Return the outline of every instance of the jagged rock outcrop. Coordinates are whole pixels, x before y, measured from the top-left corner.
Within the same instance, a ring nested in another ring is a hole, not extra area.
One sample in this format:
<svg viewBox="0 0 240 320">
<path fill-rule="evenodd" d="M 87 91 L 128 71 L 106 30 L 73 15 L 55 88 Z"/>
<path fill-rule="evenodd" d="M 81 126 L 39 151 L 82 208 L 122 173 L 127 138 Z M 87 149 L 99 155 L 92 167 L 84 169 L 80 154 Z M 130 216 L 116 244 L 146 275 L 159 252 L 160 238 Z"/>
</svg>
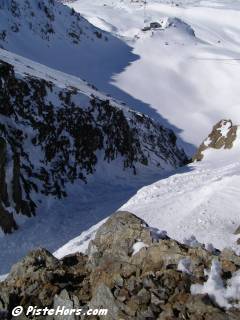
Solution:
<svg viewBox="0 0 240 320">
<path fill-rule="evenodd" d="M 102 100 L 91 94 L 83 92 L 73 87 L 62 89 L 51 82 L 33 76 L 16 74 L 13 66 L 0 60 L 0 181 L 1 185 L 0 198 L 0 226 L 4 232 L 10 232 L 17 228 L 13 214 L 22 214 L 30 217 L 36 213 L 37 204 L 36 200 L 50 195 L 60 199 L 66 196 L 66 184 L 81 181 L 87 183 L 88 177 L 94 173 L 99 162 L 105 162 L 110 164 L 115 160 L 119 160 L 120 169 L 125 170 L 130 169 L 132 174 L 136 174 L 139 166 L 155 165 L 160 169 L 179 167 L 186 162 L 186 154 L 177 147 L 175 134 L 152 120 L 148 117 L 119 106 L 113 105 L 110 100 Z M 91 91 L 89 86 L 87 90 Z"/>
<path fill-rule="evenodd" d="M 238 126 L 233 124 L 231 120 L 221 120 L 214 126 L 212 131 L 209 135 L 203 142 L 198 149 L 196 153 L 193 158 L 193 161 L 200 161 L 203 159 L 204 155 L 204 151 L 210 148 L 217 149 L 231 149 L 233 146 L 234 141 L 236 140 L 237 134 Z"/>
<path fill-rule="evenodd" d="M 237 320 L 240 316 L 240 311 L 236 306 L 240 301 L 240 296 L 235 295 L 235 300 L 226 308 L 219 306 L 218 298 L 214 296 L 214 291 L 210 293 L 193 293 L 193 286 L 205 283 L 212 275 L 204 270 L 210 270 L 212 263 L 218 260 L 222 270 L 220 275 L 215 273 L 211 280 L 214 288 L 219 291 L 219 284 L 214 287 L 214 281 L 220 277 L 223 285 L 227 285 L 230 279 L 240 271 L 240 258 L 229 250 L 220 251 L 216 250 L 209 252 L 201 245 L 189 247 L 167 237 L 165 233 L 149 227 L 145 222 L 129 212 L 118 212 L 99 228 L 95 239 L 89 244 L 88 255 L 78 253 L 67 256 L 60 260 L 53 257 L 50 253 L 43 249 L 38 249 L 32 252 L 20 262 L 14 266 L 6 280 L 0 284 L 0 307 L 6 314 L 10 315 L 13 308 L 18 305 L 22 305 L 25 309 L 30 305 L 41 307 L 52 307 L 63 306 L 87 309 L 92 308 L 101 308 L 108 309 L 108 316 L 90 316 L 89 319 L 132 319 L 147 319 L 172 320 L 176 319 L 205 320 Z M 60 318 L 48 315 L 47 319 L 60 319 Z M 71 319 L 82 319 L 73 315 Z M 31 319 L 37 319 L 34 315 Z M 29 319 L 25 317 L 21 319 Z"/>
</svg>

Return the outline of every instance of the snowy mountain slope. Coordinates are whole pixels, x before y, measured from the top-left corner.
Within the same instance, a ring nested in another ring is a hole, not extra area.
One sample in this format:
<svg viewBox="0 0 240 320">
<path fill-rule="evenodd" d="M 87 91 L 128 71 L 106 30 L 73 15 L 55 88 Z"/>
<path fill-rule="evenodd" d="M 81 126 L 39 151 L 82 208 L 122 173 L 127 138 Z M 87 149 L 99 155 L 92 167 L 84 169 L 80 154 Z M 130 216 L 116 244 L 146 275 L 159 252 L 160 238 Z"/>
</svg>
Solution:
<svg viewBox="0 0 240 320">
<path fill-rule="evenodd" d="M 124 100 L 131 96 L 150 106 L 143 111 L 151 113 L 153 109 L 171 124 L 183 131 L 179 132 L 184 140 L 199 146 L 201 137 L 207 135 L 209 128 L 222 118 L 230 118 L 239 123 L 240 121 L 238 84 L 240 80 L 239 63 L 240 50 L 239 39 L 240 2 L 227 0 L 185 1 L 149 0 L 146 9 L 146 27 L 152 22 L 158 22 L 168 17 L 181 19 L 185 23 L 194 31 L 195 37 L 190 35 L 179 27 L 162 30 L 151 30 L 144 33 L 140 31 L 144 25 L 144 11 L 141 3 L 128 1 L 99 0 L 90 2 L 85 0 L 77 0 L 68 4 L 82 14 L 92 23 L 117 35 L 132 47 L 133 53 L 140 57 L 134 61 L 121 72 L 115 75 L 112 82 L 114 94 Z M 140 105 L 135 105 L 140 109 Z"/>
<path fill-rule="evenodd" d="M 122 101 L 133 108 L 154 118 L 164 125 L 178 133 L 178 129 L 172 125 L 152 108 L 148 105 L 139 100 L 135 99 L 111 84 L 112 78 L 123 71 L 129 64 L 138 59 L 138 56 L 132 53 L 132 47 L 120 37 L 117 37 L 113 34 L 103 31 L 92 25 L 78 13 L 60 3 L 60 1 L 50 0 L 33 1 L 25 0 L 2 0 L 0 3 L 0 47 L 9 51 L 68 74 L 79 77 L 86 80 L 102 91 L 107 93 Z M 179 139 L 180 145 L 185 148 L 185 143 Z"/>
<path fill-rule="evenodd" d="M 107 83 L 114 73 L 118 73 L 137 57 L 131 53 L 131 48 L 121 40 L 107 33 L 92 25 L 78 13 L 71 9 L 54 0 L 0 0 L 0 47 L 14 53 L 61 71 L 87 80 L 96 85 Z"/>
<path fill-rule="evenodd" d="M 25 76 L 29 75 L 38 78 L 51 82 L 58 87 L 62 89 L 75 88 L 81 92 L 85 97 L 91 98 L 92 95 L 104 100 L 108 99 L 114 106 L 122 107 L 124 109 L 128 109 L 122 102 L 118 101 L 112 97 L 103 93 L 97 89 L 94 85 L 89 83 L 85 80 L 62 72 L 31 60 L 24 57 L 2 49 L 0 49 L 0 59 L 5 62 L 9 64 L 14 65 L 14 70 L 17 75 L 21 76 Z"/>
<path fill-rule="evenodd" d="M 237 127 L 237 133 L 232 148 L 228 149 L 223 148 L 217 149 L 210 147 L 204 151 L 204 156 L 202 162 L 196 162 L 183 168 L 178 170 L 170 176 L 141 189 L 125 204 L 119 210 L 134 212 L 138 216 L 145 219 L 147 223 L 161 230 L 166 230 L 169 236 L 182 242 L 191 243 L 195 242 L 193 236 L 202 243 L 206 244 L 213 244 L 214 247 L 221 249 L 230 247 L 240 253 L 239 245 L 236 243 L 239 238 L 239 234 L 234 234 L 240 224 L 239 212 L 240 210 L 239 195 L 240 191 L 240 161 L 238 161 L 240 152 L 240 127 Z M 96 231 L 105 220 L 104 220 L 68 243 L 55 252 L 57 257 L 62 257 L 68 253 L 85 250 L 90 240 L 94 238 Z M 222 137 L 224 137 L 228 131 L 222 129 Z"/>
<path fill-rule="evenodd" d="M 0 49 L 0 178 L 1 185 L 0 196 L 0 227 L 5 233 L 9 233 L 20 227 L 14 234 L 5 236 L 1 231 L 0 248 L 0 260 L 5 262 L 0 272 L 7 272 L 10 265 L 32 248 L 41 245 L 51 250 L 55 250 L 80 232 L 108 215 L 119 207 L 141 187 L 155 180 L 167 171 L 182 165 L 187 160 L 184 152 L 177 147 L 175 134 L 142 114 L 134 112 L 125 106 L 101 93 L 82 80 L 54 70 L 4 50 Z M 35 214 L 35 218 L 27 219 Z M 21 243 L 21 248 L 15 244 Z"/>
</svg>

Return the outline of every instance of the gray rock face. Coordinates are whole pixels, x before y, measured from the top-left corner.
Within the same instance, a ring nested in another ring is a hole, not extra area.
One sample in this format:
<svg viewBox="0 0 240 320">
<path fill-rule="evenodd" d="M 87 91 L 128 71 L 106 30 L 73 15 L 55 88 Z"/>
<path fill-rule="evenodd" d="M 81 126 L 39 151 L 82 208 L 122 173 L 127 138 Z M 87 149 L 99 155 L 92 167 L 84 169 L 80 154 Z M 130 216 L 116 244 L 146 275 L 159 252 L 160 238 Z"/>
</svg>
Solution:
<svg viewBox="0 0 240 320">
<path fill-rule="evenodd" d="M 57 307 L 61 307 L 59 308 L 65 307 L 71 309 L 72 309 L 77 306 L 74 305 L 74 300 L 71 300 L 68 293 L 66 289 L 64 289 L 60 294 L 55 296 L 54 299 L 53 307 L 56 311 Z M 56 320 L 75 320 L 75 316 L 73 314 L 71 315 L 55 315 L 54 318 Z"/>
<path fill-rule="evenodd" d="M 104 284 L 100 284 L 95 291 L 95 293 L 91 301 L 90 302 L 89 307 L 93 309 L 97 309 L 103 307 L 104 305 L 104 308 L 108 309 L 108 313 L 106 317 L 104 317 L 106 320 L 117 319 L 119 318 L 120 314 L 119 306 L 118 305 L 109 287 L 108 287 Z"/>
<path fill-rule="evenodd" d="M 113 320 L 117 319 L 132 320 L 158 319 L 163 320 L 187 319 L 194 320 L 235 320 L 240 319 L 240 310 L 233 306 L 226 310 L 216 304 L 213 298 L 205 294 L 191 294 L 191 286 L 195 284 L 202 284 L 208 279 L 205 271 L 210 269 L 213 259 L 218 259 L 222 269 L 222 278 L 224 285 L 240 268 L 240 257 L 230 250 L 208 252 L 203 245 L 193 248 L 166 237 L 162 239 L 157 239 L 145 222 L 129 212 L 118 212 L 109 218 L 107 222 L 99 228 L 95 239 L 89 244 L 88 255 L 83 255 L 78 253 L 65 257 L 61 260 L 54 258 L 50 253 L 43 249 L 39 249 L 32 252 L 12 268 L 11 272 L 6 280 L 0 284 L 0 308 L 10 314 L 13 307 L 19 305 L 26 307 L 31 304 L 41 307 L 45 306 L 52 307 L 64 306 L 68 308 L 93 308 L 108 309 L 108 314 L 104 316 L 90 316 L 89 319 L 102 319 Z M 59 316 L 47 319 L 57 320 L 66 319 L 72 320 L 83 319 L 73 315 L 67 317 Z M 183 259 L 188 261 L 188 272 L 182 271 L 178 266 Z M 135 241 L 146 244 L 133 252 Z M 36 317 L 32 319 L 41 319 Z"/>
<path fill-rule="evenodd" d="M 136 216 L 128 212 L 122 211 L 124 212 L 118 212 L 112 215 L 103 226 L 101 226 L 97 232 L 94 240 L 89 244 L 88 254 L 93 265 L 97 266 L 105 259 L 113 259 L 124 262 L 124 261 L 128 261 L 133 251 L 133 246 L 136 241 L 141 241 L 148 245 L 152 244 L 152 238 L 150 232 L 150 230 L 146 228 L 147 226 L 145 222 Z"/>
</svg>

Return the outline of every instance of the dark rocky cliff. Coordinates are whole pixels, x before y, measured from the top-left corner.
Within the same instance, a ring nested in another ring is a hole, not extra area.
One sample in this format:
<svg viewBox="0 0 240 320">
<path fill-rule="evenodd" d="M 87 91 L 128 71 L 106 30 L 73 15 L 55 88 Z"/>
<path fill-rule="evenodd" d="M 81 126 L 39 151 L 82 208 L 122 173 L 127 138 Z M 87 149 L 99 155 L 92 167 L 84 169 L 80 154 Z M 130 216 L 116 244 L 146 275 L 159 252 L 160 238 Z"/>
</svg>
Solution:
<svg viewBox="0 0 240 320">
<path fill-rule="evenodd" d="M 14 219 L 14 214 L 22 214 L 30 217 L 35 214 L 37 206 L 37 200 L 42 197 L 51 195 L 60 199 L 66 196 L 66 184 L 81 181 L 87 183 L 88 176 L 94 174 L 98 163 L 102 161 L 111 164 L 112 161 L 119 160 L 120 170 L 127 170 L 132 174 L 137 174 L 138 167 L 148 165 L 157 167 L 161 170 L 166 168 L 170 169 L 183 165 L 186 161 L 186 154 L 176 146 L 176 137 L 172 131 L 165 128 L 144 115 L 111 104 L 109 100 L 101 100 L 93 95 L 88 96 L 74 87 L 62 89 L 51 82 L 28 75 L 17 75 L 12 65 L 0 61 L 0 181 L 1 185 L 0 198 L 0 226 L 4 232 L 11 232 L 18 227 Z"/>
</svg>

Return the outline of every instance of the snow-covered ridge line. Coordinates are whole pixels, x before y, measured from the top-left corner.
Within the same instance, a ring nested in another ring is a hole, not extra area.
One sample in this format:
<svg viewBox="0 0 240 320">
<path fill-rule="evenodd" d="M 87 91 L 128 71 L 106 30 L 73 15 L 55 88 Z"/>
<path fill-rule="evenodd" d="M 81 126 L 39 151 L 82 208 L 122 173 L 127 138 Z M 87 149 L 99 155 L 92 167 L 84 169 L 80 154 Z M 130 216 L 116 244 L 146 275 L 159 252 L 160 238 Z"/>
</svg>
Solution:
<svg viewBox="0 0 240 320">
<path fill-rule="evenodd" d="M 14 66 L 14 70 L 15 74 L 24 77 L 30 76 L 35 77 L 39 79 L 43 79 L 55 85 L 60 88 L 70 90 L 74 88 L 78 90 L 82 94 L 89 98 L 94 96 L 102 100 L 109 100 L 113 105 L 123 109 L 129 109 L 124 103 L 124 107 L 122 102 L 116 100 L 112 97 L 101 92 L 91 84 L 90 84 L 78 77 L 68 74 L 31 60 L 3 49 L 0 49 L 0 60 L 4 61 Z"/>
<path fill-rule="evenodd" d="M 1 16 L 0 29 L 0 42 L 4 48 L 4 46 L 11 45 L 11 38 L 19 34 L 29 32 L 43 40 L 49 41 L 62 39 L 75 44 L 79 44 L 83 38 L 90 40 L 99 39 L 103 37 L 104 33 L 97 28 L 92 26 L 78 13 L 61 4 L 60 1 L 50 0 L 23 0 L 19 1 L 13 0 L 0 0 L 0 7 Z M 64 26 L 60 27 L 60 22 L 65 22 Z"/>
</svg>

